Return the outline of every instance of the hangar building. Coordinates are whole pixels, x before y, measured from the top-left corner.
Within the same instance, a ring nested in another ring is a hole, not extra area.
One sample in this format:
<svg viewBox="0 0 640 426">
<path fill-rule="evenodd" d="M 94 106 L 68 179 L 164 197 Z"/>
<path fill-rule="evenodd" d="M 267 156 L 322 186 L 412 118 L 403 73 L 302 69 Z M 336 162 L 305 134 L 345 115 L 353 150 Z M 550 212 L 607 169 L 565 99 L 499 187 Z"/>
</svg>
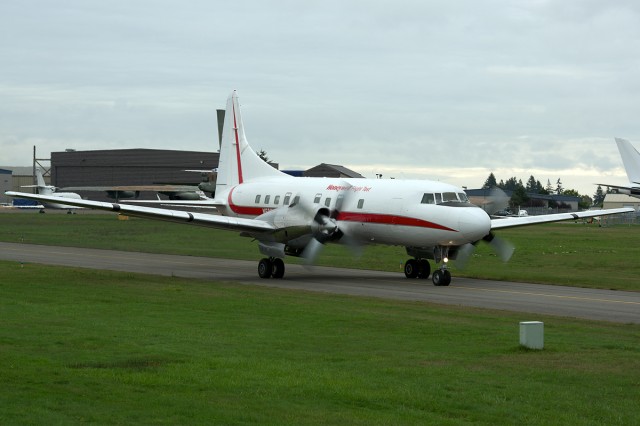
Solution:
<svg viewBox="0 0 640 426">
<path fill-rule="evenodd" d="M 4 195 L 5 192 L 13 189 L 12 186 L 12 170 L 4 169 L 0 169 L 0 203 L 10 203 L 11 201 L 9 197 Z"/>
<path fill-rule="evenodd" d="M 105 191 L 79 191 L 76 187 L 102 187 L 164 185 L 181 185 L 196 186 L 203 182 L 215 182 L 215 175 L 211 173 L 193 173 L 185 170 L 214 170 L 219 164 L 219 152 L 208 152 L 150 149 L 126 149 L 79 151 L 70 149 L 62 152 L 51 152 L 50 160 L 50 168 L 40 167 L 51 171 L 45 175 L 45 182 L 61 189 L 72 187 L 71 191 L 77 192 L 84 198 L 101 201 L 113 201 Z M 288 171 L 287 173 L 297 176 L 313 176 L 363 178 L 360 174 L 342 166 L 323 163 L 306 171 Z M 15 167 L 12 190 L 25 191 L 20 185 L 33 185 L 33 167 L 20 167 L 28 170 L 20 180 L 16 179 Z M 151 191 L 142 191 L 139 195 L 139 199 L 156 199 L 156 193 Z M 38 165 L 34 153 L 34 168 Z M 277 169 L 279 164 L 269 162 Z"/>
<path fill-rule="evenodd" d="M 58 188 L 86 186 L 155 185 L 169 184 L 174 185 L 197 185 L 203 181 L 202 173 L 188 172 L 184 170 L 211 170 L 218 165 L 219 153 L 190 151 L 145 149 L 121 149 L 113 150 L 76 151 L 51 152 L 51 183 Z M 95 200 L 109 200 L 104 192 L 80 194 Z M 154 194 L 146 194 L 146 198 Z M 209 180 L 206 175 L 204 179 Z"/>
<path fill-rule="evenodd" d="M 630 196 L 630 195 L 623 194 L 607 193 L 604 199 L 603 204 L 603 208 L 607 209 L 629 207 L 635 208 L 636 212 L 640 213 L 640 198 Z"/>
</svg>

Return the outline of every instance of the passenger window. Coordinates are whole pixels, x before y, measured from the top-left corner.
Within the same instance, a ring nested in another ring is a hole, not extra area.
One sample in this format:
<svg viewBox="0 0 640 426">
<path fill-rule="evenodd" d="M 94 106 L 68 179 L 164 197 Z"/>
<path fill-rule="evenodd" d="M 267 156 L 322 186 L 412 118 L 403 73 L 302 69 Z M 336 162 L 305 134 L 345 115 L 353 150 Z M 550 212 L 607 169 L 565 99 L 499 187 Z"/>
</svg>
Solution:
<svg viewBox="0 0 640 426">
<path fill-rule="evenodd" d="M 257 204 L 259 204 L 260 203 L 261 195 L 256 195 L 255 202 Z"/>
<path fill-rule="evenodd" d="M 320 202 L 322 194 L 318 193 L 318 195 L 317 193 L 314 199 L 314 204 L 316 204 Z"/>
<path fill-rule="evenodd" d="M 429 193 L 425 193 L 422 198 L 421 203 L 424 204 L 435 204 L 434 195 L 434 194 Z"/>
<path fill-rule="evenodd" d="M 266 195 L 265 198 L 264 202 L 265 204 L 269 204 L 270 199 L 270 195 Z"/>
<path fill-rule="evenodd" d="M 277 205 L 279 204 L 280 196 L 278 195 L 276 196 L 275 196 L 274 200 L 274 204 Z"/>
<path fill-rule="evenodd" d="M 462 193 L 458 193 L 458 198 L 459 196 L 460 201 L 465 202 L 469 202 L 467 195 L 463 192 Z"/>
<path fill-rule="evenodd" d="M 446 192 L 444 193 L 443 194 L 443 200 L 444 202 L 453 201 L 458 201 L 458 199 L 455 192 Z"/>
<path fill-rule="evenodd" d="M 439 193 L 435 193 L 435 196 L 436 204 L 438 204 L 442 203 L 442 195 Z"/>
<path fill-rule="evenodd" d="M 364 204 L 364 199 L 359 199 L 357 204 L 357 208 L 360 209 L 362 209 Z"/>
<path fill-rule="evenodd" d="M 289 205 L 290 200 L 291 196 L 291 193 L 286 193 L 284 198 L 283 205 Z"/>
<path fill-rule="evenodd" d="M 330 206 L 331 202 L 331 198 L 329 197 L 328 196 L 325 200 L 325 206 L 328 207 Z"/>
</svg>

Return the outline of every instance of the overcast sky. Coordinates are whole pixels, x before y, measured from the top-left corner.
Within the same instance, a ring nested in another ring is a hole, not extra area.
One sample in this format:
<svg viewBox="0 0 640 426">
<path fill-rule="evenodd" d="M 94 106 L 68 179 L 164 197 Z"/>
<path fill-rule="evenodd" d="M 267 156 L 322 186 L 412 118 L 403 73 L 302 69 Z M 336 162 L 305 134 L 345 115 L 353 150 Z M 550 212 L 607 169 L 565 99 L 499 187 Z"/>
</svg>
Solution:
<svg viewBox="0 0 640 426">
<path fill-rule="evenodd" d="M 491 171 L 500 180 L 515 176 L 525 182 L 532 174 L 545 185 L 560 178 L 564 186 L 593 196 L 596 182 L 628 183 L 613 137 L 627 138 L 640 150 L 640 3 L 636 1 L 565 0 L 549 1 L 410 0 L 378 1 L 177 1 L 7 0 L 0 3 L 0 165 L 30 165 L 34 144 L 40 157 L 69 148 L 80 150 L 127 148 L 217 150 L 216 108 L 224 108 L 229 92 L 238 89 L 248 139 L 256 151 L 262 149 L 285 169 L 309 168 L 322 162 L 346 165 L 370 178 L 381 172 L 384 177 L 436 179 L 472 188 L 481 186 Z"/>
</svg>

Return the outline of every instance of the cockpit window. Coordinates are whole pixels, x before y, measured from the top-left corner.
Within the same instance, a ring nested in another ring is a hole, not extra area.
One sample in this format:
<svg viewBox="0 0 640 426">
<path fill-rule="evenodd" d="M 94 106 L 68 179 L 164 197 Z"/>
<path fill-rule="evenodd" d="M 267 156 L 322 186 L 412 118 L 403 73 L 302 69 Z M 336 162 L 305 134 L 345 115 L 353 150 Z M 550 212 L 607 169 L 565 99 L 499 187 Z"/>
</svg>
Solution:
<svg viewBox="0 0 640 426">
<path fill-rule="evenodd" d="M 454 201 L 458 201 L 458 199 L 455 192 L 446 192 L 444 193 L 443 194 L 443 202 Z"/>
<path fill-rule="evenodd" d="M 435 204 L 435 201 L 434 194 L 430 193 L 425 193 L 422 198 L 421 203 L 424 204 Z"/>
<path fill-rule="evenodd" d="M 421 202 L 423 204 L 440 204 L 450 202 L 456 202 L 469 203 L 467 195 L 463 192 L 459 193 L 451 192 L 447 192 L 443 193 L 424 193 Z"/>
</svg>

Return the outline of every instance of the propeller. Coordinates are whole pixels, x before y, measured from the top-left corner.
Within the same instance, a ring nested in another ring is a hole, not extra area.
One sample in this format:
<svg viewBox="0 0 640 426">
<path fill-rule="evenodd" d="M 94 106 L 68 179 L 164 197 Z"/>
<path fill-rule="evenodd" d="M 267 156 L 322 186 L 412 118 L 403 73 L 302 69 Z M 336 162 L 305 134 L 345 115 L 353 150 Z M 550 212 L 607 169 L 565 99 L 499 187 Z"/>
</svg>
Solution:
<svg viewBox="0 0 640 426">
<path fill-rule="evenodd" d="M 501 189 L 497 187 L 490 188 L 490 190 L 488 195 L 481 197 L 472 198 L 472 202 L 482 208 L 487 214 L 491 215 L 499 211 L 504 210 L 508 208 L 510 199 L 508 195 Z"/>
<path fill-rule="evenodd" d="M 456 266 L 462 269 L 465 267 L 469 259 L 475 250 L 477 244 L 481 241 L 485 241 L 491 246 L 493 250 L 503 262 L 508 262 L 514 253 L 515 246 L 506 240 L 495 236 L 496 235 L 491 232 L 481 239 L 473 243 L 468 243 L 460 247 L 457 252 L 456 261 Z"/>
<path fill-rule="evenodd" d="M 312 235 L 301 255 L 305 260 L 305 265 L 310 265 L 314 264 L 321 252 L 326 242 L 338 239 L 348 247 L 354 256 L 360 257 L 362 253 L 362 249 L 356 240 L 342 232 L 338 227 L 337 220 L 339 214 L 345 204 L 348 200 L 352 185 L 344 181 L 339 187 L 335 204 L 335 207 L 331 210 L 324 208 L 318 209 L 298 200 L 299 207 L 304 210 L 309 216 L 313 215 L 312 226 Z"/>
<path fill-rule="evenodd" d="M 501 259 L 504 262 L 508 262 L 512 256 L 515 249 L 514 245 L 507 241 L 501 238 L 496 237 L 491 231 L 488 235 L 483 238 L 483 240 L 489 243 L 489 244 Z"/>
<path fill-rule="evenodd" d="M 485 210 L 488 214 L 492 214 L 499 211 L 507 209 L 509 206 L 510 197 L 500 188 L 496 187 L 493 187 L 490 192 L 489 196 L 489 200 L 486 206 Z"/>
</svg>

